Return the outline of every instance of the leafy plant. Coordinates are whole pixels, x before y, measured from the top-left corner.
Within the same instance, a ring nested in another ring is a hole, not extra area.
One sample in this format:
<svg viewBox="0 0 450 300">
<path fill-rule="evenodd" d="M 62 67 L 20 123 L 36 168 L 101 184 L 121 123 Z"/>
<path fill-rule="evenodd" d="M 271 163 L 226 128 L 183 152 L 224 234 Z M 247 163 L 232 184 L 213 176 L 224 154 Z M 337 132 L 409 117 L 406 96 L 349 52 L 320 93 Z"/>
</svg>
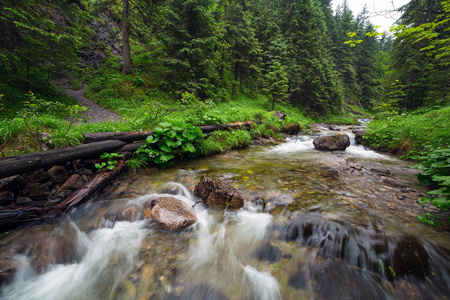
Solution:
<svg viewBox="0 0 450 300">
<path fill-rule="evenodd" d="M 40 149 L 43 150 L 43 145 L 42 130 L 46 124 L 46 120 L 45 118 L 50 116 L 68 120 L 69 124 L 64 135 L 66 137 L 73 124 L 74 124 L 83 118 L 84 114 L 87 110 L 87 108 L 78 105 L 68 106 L 56 101 L 47 101 L 42 99 L 38 99 L 31 90 L 27 95 L 30 99 L 24 103 L 24 108 L 19 111 L 19 114 L 24 121 L 25 125 L 33 139 L 37 142 Z"/>
<path fill-rule="evenodd" d="M 175 122 L 171 123 L 167 122 L 162 122 L 154 129 L 153 134 L 146 139 L 146 144 L 137 150 L 135 154 L 141 161 L 145 157 L 144 161 L 157 164 L 164 168 L 172 165 L 177 157 L 182 157 L 187 154 L 190 155 L 196 153 L 197 149 L 196 147 L 203 138 L 203 132 L 197 127 L 193 126 L 190 124 L 183 124 L 179 122 Z"/>
<path fill-rule="evenodd" d="M 198 97 L 193 94 L 185 91 L 182 95 L 181 99 L 174 102 L 169 103 L 165 103 L 155 99 L 148 99 L 144 102 L 142 110 L 146 111 L 144 114 L 149 121 L 150 119 L 149 125 L 153 124 L 159 120 L 176 112 L 182 112 L 186 116 L 198 116 L 203 114 L 208 108 L 213 105 L 209 102 L 205 102 L 201 101 Z"/>
<path fill-rule="evenodd" d="M 430 202 L 439 209 L 446 210 L 450 207 L 450 148 L 444 149 L 436 150 L 428 155 L 418 158 L 421 162 L 411 167 L 423 170 L 418 176 L 419 181 L 435 188 L 427 193 L 429 195 L 422 198 L 418 203 L 423 204 Z M 429 212 L 426 214 L 418 217 L 419 220 L 425 223 L 435 226 L 437 224 L 430 218 L 431 216 Z"/>
<path fill-rule="evenodd" d="M 202 143 L 200 147 L 202 154 L 207 156 L 217 154 L 223 153 L 230 150 L 243 148 L 247 146 L 251 143 L 252 138 L 250 132 L 245 130 L 227 131 L 220 130 L 216 130 L 206 139 Z"/>
<path fill-rule="evenodd" d="M 118 158 L 122 158 L 124 156 L 117 153 L 110 153 L 104 152 L 100 157 L 101 161 L 100 163 L 96 163 L 95 166 L 99 171 L 102 171 L 106 169 L 111 170 L 113 170 L 116 166 L 118 161 L 117 160 Z"/>
</svg>

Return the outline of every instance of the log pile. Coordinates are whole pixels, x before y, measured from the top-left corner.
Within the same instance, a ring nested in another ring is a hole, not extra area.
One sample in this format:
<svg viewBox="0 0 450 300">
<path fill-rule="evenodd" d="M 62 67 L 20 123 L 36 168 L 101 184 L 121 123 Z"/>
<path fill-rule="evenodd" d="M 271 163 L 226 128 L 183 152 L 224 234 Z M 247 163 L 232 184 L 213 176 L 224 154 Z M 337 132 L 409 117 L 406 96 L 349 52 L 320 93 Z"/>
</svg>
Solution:
<svg viewBox="0 0 450 300">
<path fill-rule="evenodd" d="M 0 160 L 0 179 L 11 176 L 42 169 L 48 169 L 56 165 L 60 165 L 82 159 L 97 158 L 105 152 L 130 153 L 134 152 L 140 147 L 145 144 L 145 139 L 154 132 L 146 131 L 143 132 L 116 132 L 84 133 L 84 144 L 66 148 L 8 157 Z M 115 168 L 111 171 L 104 171 L 97 175 L 76 191 L 68 198 L 59 204 L 55 210 L 45 206 L 45 201 L 40 202 L 36 201 L 20 204 L 13 204 L 0 209 L 0 231 L 16 227 L 23 223 L 45 219 L 54 218 L 66 212 L 78 204 L 90 198 L 116 176 L 126 168 L 125 161 L 119 161 Z M 234 129 L 248 129 L 253 124 L 260 124 L 261 121 L 253 122 L 248 121 L 221 125 L 201 126 L 200 128 L 203 133 L 207 134 L 215 130 Z"/>
</svg>

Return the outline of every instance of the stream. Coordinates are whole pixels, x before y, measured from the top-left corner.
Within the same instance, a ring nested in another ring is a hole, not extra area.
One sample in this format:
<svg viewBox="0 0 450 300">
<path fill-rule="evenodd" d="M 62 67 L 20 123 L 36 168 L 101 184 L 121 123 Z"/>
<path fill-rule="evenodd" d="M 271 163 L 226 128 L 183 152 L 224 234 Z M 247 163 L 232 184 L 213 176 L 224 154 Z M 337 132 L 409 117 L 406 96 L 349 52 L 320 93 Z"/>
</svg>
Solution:
<svg viewBox="0 0 450 300">
<path fill-rule="evenodd" d="M 352 143 L 345 151 L 324 152 L 315 150 L 310 136 L 296 136 L 277 146 L 254 146 L 222 155 L 183 162 L 169 169 L 148 171 L 126 176 L 119 182 L 55 222 L 41 223 L 14 231 L 0 239 L 0 258 L 13 258 L 19 268 L 12 281 L 0 288 L 0 300 L 107 299 L 249 299 L 261 300 L 292 299 L 450 299 L 450 242 L 447 223 L 432 227 L 419 222 L 416 217 L 425 211 L 417 202 L 424 190 L 416 178 L 417 170 L 409 169 L 412 163 L 372 151 L 354 143 L 354 137 L 349 126 L 341 126 L 342 131 L 351 137 Z M 219 179 L 238 188 L 249 201 L 240 210 L 232 211 L 209 208 L 200 202 L 194 208 L 198 222 L 184 231 L 173 232 L 160 228 L 153 222 L 144 218 L 143 204 L 162 195 L 170 195 L 192 206 L 199 200 L 191 191 L 202 175 Z M 317 127 L 322 134 L 330 133 L 326 127 Z"/>
</svg>

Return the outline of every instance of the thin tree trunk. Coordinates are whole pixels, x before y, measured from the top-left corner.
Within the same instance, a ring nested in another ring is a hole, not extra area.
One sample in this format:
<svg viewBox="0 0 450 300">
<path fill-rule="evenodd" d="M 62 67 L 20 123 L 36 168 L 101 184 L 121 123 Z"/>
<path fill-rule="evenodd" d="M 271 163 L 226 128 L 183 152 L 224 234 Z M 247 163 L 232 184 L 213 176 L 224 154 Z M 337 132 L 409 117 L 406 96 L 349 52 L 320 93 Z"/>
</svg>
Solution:
<svg viewBox="0 0 450 300">
<path fill-rule="evenodd" d="M 132 66 L 132 62 L 130 50 L 129 33 L 129 25 L 128 21 L 129 11 L 129 1 L 127 0 L 123 0 L 122 26 L 123 32 L 122 31 L 123 45 L 123 52 L 124 66 L 123 73 L 126 74 L 130 74 L 131 72 Z"/>
</svg>

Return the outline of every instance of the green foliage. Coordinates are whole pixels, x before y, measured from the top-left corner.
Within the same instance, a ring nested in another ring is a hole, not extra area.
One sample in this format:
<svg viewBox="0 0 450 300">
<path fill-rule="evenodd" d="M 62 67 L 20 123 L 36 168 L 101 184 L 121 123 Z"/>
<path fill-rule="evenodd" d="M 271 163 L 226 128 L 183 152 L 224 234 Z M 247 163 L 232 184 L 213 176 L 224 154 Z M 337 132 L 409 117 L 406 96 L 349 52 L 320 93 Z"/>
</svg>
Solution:
<svg viewBox="0 0 450 300">
<path fill-rule="evenodd" d="M 406 95 L 402 88 L 405 87 L 401 84 L 399 80 L 395 80 L 395 81 L 391 83 L 390 91 L 391 92 L 387 93 L 388 99 L 380 104 L 378 106 L 376 109 L 380 116 L 386 117 L 388 122 L 388 127 L 392 118 L 399 113 L 398 108 L 397 110 L 398 105 Z"/>
<path fill-rule="evenodd" d="M 439 209 L 447 211 L 450 206 L 450 148 L 436 150 L 424 156 L 414 156 L 420 162 L 412 167 L 423 171 L 418 176 L 419 181 L 427 185 L 436 188 L 426 193 L 430 196 L 423 197 L 419 203 L 423 205 L 424 203 L 430 202 Z M 429 212 L 427 215 L 419 216 L 419 220 L 431 225 L 436 225 L 429 221 L 431 221 Z"/>
<path fill-rule="evenodd" d="M 66 135 L 74 123 L 78 122 L 83 116 L 87 109 L 86 107 L 81 107 L 77 105 L 67 106 L 59 102 L 42 100 L 38 98 L 30 91 L 30 93 L 26 95 L 29 97 L 29 101 L 25 101 L 24 108 L 19 113 L 27 128 L 29 133 L 38 144 L 39 148 L 43 150 L 42 129 L 46 124 L 46 117 L 52 116 L 57 118 L 70 120 L 64 135 Z"/>
<path fill-rule="evenodd" d="M 435 220 L 431 219 L 432 216 L 431 216 L 430 212 L 427 212 L 427 213 L 417 216 L 418 220 L 426 224 L 433 226 L 437 226 L 437 224 Z"/>
<path fill-rule="evenodd" d="M 108 153 L 104 152 L 100 157 L 100 161 L 99 163 L 95 163 L 95 168 L 96 166 L 97 170 L 102 171 L 106 169 L 108 170 L 112 170 L 116 167 L 117 163 L 117 159 L 124 157 L 124 155 L 120 155 L 116 153 Z"/>
<path fill-rule="evenodd" d="M 77 5 L 70 1 L 60 0 L 50 1 L 22 0 L 16 1 L 6 0 L 2 1 L 0 19 L 0 35 L 2 39 L 0 46 L 0 68 L 3 72 L 16 76 L 18 70 L 26 72 L 26 76 L 21 77 L 27 81 L 27 89 L 31 88 L 28 81 L 30 72 L 33 68 L 40 69 L 46 76 L 45 84 L 48 90 L 50 76 L 64 70 L 69 69 L 69 65 L 74 65 L 78 58 L 77 51 L 83 44 L 83 40 L 93 32 L 85 24 L 92 18 L 87 11 L 83 10 Z"/>
<path fill-rule="evenodd" d="M 450 59 L 448 50 L 450 38 L 448 27 L 450 7 L 449 1 L 411 1 L 402 8 L 403 13 L 396 27 L 391 28 L 396 38 L 394 42 L 390 81 L 398 79 L 404 84 L 405 99 L 402 105 L 407 109 L 415 109 L 425 105 L 434 105 L 449 101 L 448 95 L 450 90 L 448 83 L 448 75 L 450 71 Z"/>
<path fill-rule="evenodd" d="M 267 87 L 263 90 L 269 95 L 271 104 L 271 108 L 273 111 L 275 107 L 275 103 L 285 103 L 288 98 L 288 83 L 287 74 L 284 70 L 280 62 L 275 62 L 273 66 L 271 66 L 272 71 L 266 74 L 266 83 Z"/>
<path fill-rule="evenodd" d="M 423 113 L 415 111 L 409 113 L 396 116 L 388 120 L 384 118 L 374 120 L 367 125 L 367 129 L 364 138 L 364 144 L 378 150 L 387 151 L 403 155 L 407 158 L 422 153 L 426 154 L 434 149 L 445 148 L 450 140 L 450 118 L 448 118 L 450 111 L 450 106 L 445 108 L 435 109 L 430 108 L 422 110 Z"/>
<path fill-rule="evenodd" d="M 135 152 L 135 156 L 139 156 L 141 161 L 144 160 L 143 157 L 151 164 L 157 164 L 164 168 L 172 165 L 175 161 L 175 159 L 188 155 L 192 156 L 196 154 L 198 146 L 203 137 L 201 130 L 197 127 L 191 125 L 178 122 L 170 123 L 164 122 L 159 124 L 159 126 L 154 129 L 153 134 L 146 139 L 146 144 L 140 148 Z"/>
<path fill-rule="evenodd" d="M 238 149 L 243 148 L 247 146 L 251 143 L 252 138 L 249 132 L 244 130 L 228 131 L 215 130 L 208 138 L 204 140 L 200 146 L 200 150 L 202 154 L 206 156 L 223 153 L 229 151 L 233 149 Z"/>
<path fill-rule="evenodd" d="M 423 23 L 417 26 L 407 27 L 404 25 L 397 26 L 392 29 L 398 37 L 407 38 L 413 40 L 412 44 L 418 44 L 421 46 L 420 51 L 426 52 L 428 56 L 433 56 L 437 59 L 442 59 L 444 64 L 450 64 L 449 55 L 450 57 L 450 38 L 447 32 L 450 21 L 450 1 L 448 0 L 440 2 L 443 11 L 430 22 Z M 422 41 L 426 41 L 428 43 L 419 43 Z"/>
</svg>

